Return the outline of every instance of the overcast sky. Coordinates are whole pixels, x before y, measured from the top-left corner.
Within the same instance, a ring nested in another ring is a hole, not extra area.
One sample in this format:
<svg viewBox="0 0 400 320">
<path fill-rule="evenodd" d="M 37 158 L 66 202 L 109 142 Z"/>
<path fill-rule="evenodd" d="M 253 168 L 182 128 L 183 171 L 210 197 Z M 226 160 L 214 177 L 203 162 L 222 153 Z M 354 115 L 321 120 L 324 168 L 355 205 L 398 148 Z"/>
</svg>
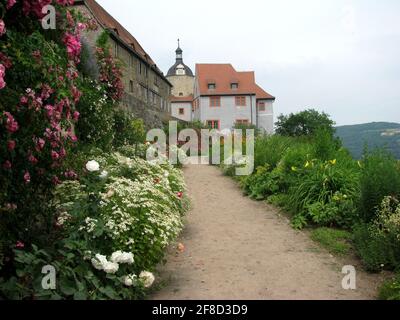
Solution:
<svg viewBox="0 0 400 320">
<path fill-rule="evenodd" d="M 225 0 L 148 0 L 144 1 L 110 0 L 97 1 L 132 33 L 165 74 L 175 60 L 176 39 L 180 38 L 184 56 L 184 62 L 194 70 L 195 63 L 230 63 L 239 71 L 255 70 L 257 83 L 277 98 L 275 105 L 275 114 L 295 112 L 311 107 L 327 112 L 340 125 L 379 121 L 400 122 L 400 0 L 394 0 Z"/>
</svg>

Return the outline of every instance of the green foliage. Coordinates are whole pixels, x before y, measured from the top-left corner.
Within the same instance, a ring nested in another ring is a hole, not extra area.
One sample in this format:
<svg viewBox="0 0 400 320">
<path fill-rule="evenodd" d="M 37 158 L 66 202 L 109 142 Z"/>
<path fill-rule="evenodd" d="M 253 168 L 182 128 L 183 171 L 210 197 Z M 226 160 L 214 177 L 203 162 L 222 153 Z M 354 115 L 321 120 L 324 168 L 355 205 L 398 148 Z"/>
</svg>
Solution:
<svg viewBox="0 0 400 320">
<path fill-rule="evenodd" d="M 368 223 L 374 220 L 377 206 L 380 204 L 384 197 L 390 195 L 396 197 L 400 197 L 400 172 L 398 169 L 398 164 L 392 156 L 386 152 L 381 150 L 376 150 L 371 153 L 365 153 L 362 165 L 361 188 L 360 206 L 359 206 L 360 214 L 364 221 Z"/>
<path fill-rule="evenodd" d="M 307 162 L 302 169 L 293 168 L 293 171 L 298 172 L 298 178 L 294 184 L 289 188 L 289 196 L 288 207 L 293 214 L 295 214 L 294 221 L 295 227 L 300 227 L 308 222 L 311 222 L 321 226 L 335 226 L 348 227 L 352 225 L 356 219 L 356 205 L 355 205 L 359 190 L 358 186 L 359 174 L 355 168 L 349 168 L 336 160 L 324 161 L 315 161 Z"/>
<path fill-rule="evenodd" d="M 327 160 L 335 158 L 337 153 L 341 145 L 341 143 L 339 139 L 333 137 L 331 129 L 321 128 L 316 131 L 313 137 L 314 152 L 314 156 L 319 159 L 327 161 Z"/>
<path fill-rule="evenodd" d="M 262 165 L 269 164 L 273 168 L 277 166 L 278 163 L 286 152 L 296 141 L 289 137 L 284 137 L 276 135 L 272 136 L 261 136 L 256 139 L 255 144 L 255 153 L 254 157 L 255 167 L 264 166 Z"/>
<path fill-rule="evenodd" d="M 383 268 L 388 269 L 400 269 L 400 205 L 397 199 L 390 197 L 385 197 L 376 212 L 376 217 L 374 221 L 368 224 L 357 225 L 354 231 L 356 247 L 367 268 L 372 271 L 378 271 Z"/>
<path fill-rule="evenodd" d="M 333 127 L 335 123 L 330 119 L 329 115 L 323 112 L 321 113 L 313 109 L 310 109 L 294 114 L 293 113 L 287 116 L 281 115 L 278 118 L 278 122 L 274 125 L 276 125 L 276 133 L 281 135 L 288 136 L 303 136 L 312 135 L 321 129 L 329 131 L 333 135 L 334 131 Z"/>
<path fill-rule="evenodd" d="M 313 230 L 311 234 L 311 239 L 319 243 L 324 247 L 331 253 L 337 255 L 348 255 L 352 247 L 351 246 L 352 234 L 347 231 L 330 228 L 318 228 Z"/>
<path fill-rule="evenodd" d="M 120 109 L 116 109 L 114 113 L 115 129 L 115 137 L 113 142 L 114 146 L 119 147 L 126 145 L 133 145 L 137 144 L 144 143 L 145 137 L 145 130 L 144 123 L 142 119 L 136 119 L 130 114 Z"/>
<path fill-rule="evenodd" d="M 400 300 L 400 274 L 398 274 L 394 279 L 386 281 L 385 282 L 380 288 L 379 293 L 379 299 L 382 300 Z"/>
<path fill-rule="evenodd" d="M 258 200 L 262 200 L 271 195 L 276 194 L 280 190 L 280 186 L 282 178 L 282 176 L 278 170 L 273 170 L 271 173 L 269 165 L 266 165 L 258 168 L 257 169 L 254 175 L 247 176 L 241 181 L 241 185 L 247 195 L 254 199 Z"/>
<path fill-rule="evenodd" d="M 96 81 L 87 78 L 82 80 L 81 86 L 82 94 L 83 94 L 77 107 L 80 113 L 80 119 L 76 126 L 76 131 L 78 139 L 85 144 L 96 145 L 96 146 L 105 150 L 110 150 L 114 141 L 115 129 L 114 108 L 116 108 L 115 103 L 107 97 L 105 87 Z"/>
</svg>

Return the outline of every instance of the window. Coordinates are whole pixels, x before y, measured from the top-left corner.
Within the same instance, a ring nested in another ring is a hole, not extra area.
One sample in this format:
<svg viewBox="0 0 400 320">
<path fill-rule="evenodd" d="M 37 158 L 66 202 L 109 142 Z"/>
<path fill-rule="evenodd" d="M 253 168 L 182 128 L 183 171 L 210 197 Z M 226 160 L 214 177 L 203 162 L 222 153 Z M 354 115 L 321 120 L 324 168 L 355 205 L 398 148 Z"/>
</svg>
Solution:
<svg viewBox="0 0 400 320">
<path fill-rule="evenodd" d="M 181 96 L 182 98 L 183 94 L 182 92 L 181 92 L 179 92 L 179 96 Z"/>
<path fill-rule="evenodd" d="M 134 82 L 131 80 L 130 79 L 129 86 L 129 92 L 132 93 L 134 92 Z"/>
<path fill-rule="evenodd" d="M 179 115 L 184 115 L 185 113 L 185 112 L 184 108 L 179 108 Z"/>
<path fill-rule="evenodd" d="M 217 96 L 212 96 L 214 97 L 210 97 L 210 107 L 220 107 L 221 105 L 221 97 Z"/>
<path fill-rule="evenodd" d="M 138 68 L 139 70 L 139 74 L 142 74 L 142 64 L 143 63 L 139 62 L 139 68 Z"/>
<path fill-rule="evenodd" d="M 157 75 L 155 73 L 154 78 L 154 82 L 155 86 L 157 86 L 158 88 L 159 84 L 159 83 Z"/>
<path fill-rule="evenodd" d="M 114 42 L 114 56 L 117 57 L 119 56 L 119 47 L 117 42 Z"/>
<path fill-rule="evenodd" d="M 247 125 L 249 124 L 249 120 L 247 119 L 238 119 L 237 121 L 236 119 L 236 124 L 241 125 Z"/>
<path fill-rule="evenodd" d="M 236 96 L 235 98 L 236 106 L 246 106 L 246 97 L 244 96 Z"/>
<path fill-rule="evenodd" d="M 209 83 L 208 85 L 208 89 L 211 90 L 215 90 L 216 88 L 216 84 L 214 83 Z"/>
<path fill-rule="evenodd" d="M 231 89 L 234 90 L 238 89 L 238 83 L 231 83 Z"/>
<path fill-rule="evenodd" d="M 259 102 L 258 105 L 258 110 L 262 112 L 266 111 L 266 109 L 265 102 Z"/>
<path fill-rule="evenodd" d="M 208 124 L 206 125 L 213 129 L 219 129 L 220 127 L 220 121 L 218 120 L 208 120 L 206 123 Z"/>
</svg>

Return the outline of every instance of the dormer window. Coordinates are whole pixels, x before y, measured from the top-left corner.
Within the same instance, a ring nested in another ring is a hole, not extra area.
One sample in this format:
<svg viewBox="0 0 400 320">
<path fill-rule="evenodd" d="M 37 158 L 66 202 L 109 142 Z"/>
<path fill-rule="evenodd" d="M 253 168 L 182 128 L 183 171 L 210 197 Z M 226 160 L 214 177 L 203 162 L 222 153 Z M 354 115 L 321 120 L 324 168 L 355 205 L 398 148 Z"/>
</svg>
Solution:
<svg viewBox="0 0 400 320">
<path fill-rule="evenodd" d="M 216 88 L 216 84 L 214 83 L 209 83 L 208 85 L 208 89 L 211 90 L 215 90 Z"/>
<path fill-rule="evenodd" d="M 237 90 L 239 85 L 237 84 L 239 83 L 231 83 L 231 89 L 233 90 Z"/>
<path fill-rule="evenodd" d="M 180 64 L 176 67 L 176 75 L 184 75 L 186 74 L 184 65 Z"/>
</svg>

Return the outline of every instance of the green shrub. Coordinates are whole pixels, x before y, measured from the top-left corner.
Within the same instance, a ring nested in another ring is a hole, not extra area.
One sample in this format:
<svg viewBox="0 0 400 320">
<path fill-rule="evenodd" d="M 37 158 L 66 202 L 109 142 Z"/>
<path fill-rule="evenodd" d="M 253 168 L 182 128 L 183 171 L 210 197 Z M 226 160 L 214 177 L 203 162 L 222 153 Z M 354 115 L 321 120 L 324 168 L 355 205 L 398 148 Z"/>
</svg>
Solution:
<svg viewBox="0 0 400 320">
<path fill-rule="evenodd" d="M 375 150 L 374 152 L 365 154 L 362 164 L 361 189 L 360 205 L 359 206 L 360 213 L 364 221 L 368 223 L 374 220 L 377 206 L 379 206 L 384 197 L 390 195 L 396 197 L 400 197 L 400 172 L 397 168 L 397 161 L 387 152 L 380 150 Z"/>
<path fill-rule="evenodd" d="M 385 282 L 380 288 L 379 291 L 379 299 L 382 300 L 400 300 L 400 274 L 398 274 L 394 279 L 386 281 Z"/>
<path fill-rule="evenodd" d="M 331 129 L 322 128 L 324 129 L 318 129 L 312 137 L 313 141 L 313 146 L 314 150 L 313 150 L 315 158 L 320 159 L 326 161 L 330 159 L 336 158 L 337 152 L 341 144 L 339 140 L 333 136 Z"/>
<path fill-rule="evenodd" d="M 240 184 L 246 194 L 252 198 L 257 200 L 261 200 L 265 199 L 270 195 L 276 194 L 280 189 L 280 185 L 282 177 L 279 171 L 275 169 L 271 172 L 268 164 L 257 168 L 256 172 L 252 175 L 244 177 Z"/>
<path fill-rule="evenodd" d="M 376 212 L 376 219 L 372 222 L 368 224 L 362 224 L 355 229 L 355 238 L 356 246 L 361 257 L 369 270 L 377 271 L 384 267 L 387 269 L 400 269 L 400 205 L 397 199 L 390 197 L 385 197 Z"/>
<path fill-rule="evenodd" d="M 351 246 L 352 234 L 348 231 L 329 228 L 319 228 L 312 231 L 311 235 L 311 239 L 319 243 L 329 251 L 333 254 L 340 255 L 345 255 L 349 253 L 352 247 Z"/>
<path fill-rule="evenodd" d="M 126 145 L 133 145 L 143 143 L 145 139 L 145 131 L 144 124 L 143 120 L 139 119 L 134 119 L 131 114 L 122 110 L 118 108 L 115 110 L 114 115 L 115 126 L 114 127 L 115 133 L 115 137 L 113 143 L 115 147 L 120 147 Z"/>
<path fill-rule="evenodd" d="M 115 132 L 114 128 L 115 124 L 114 115 L 114 108 L 116 107 L 113 101 L 108 98 L 106 94 L 106 90 L 103 85 L 93 80 L 87 78 L 82 81 L 81 85 L 83 94 L 77 107 L 80 113 L 80 119 L 76 126 L 77 137 L 82 144 L 87 144 L 94 145 L 105 150 L 110 150 L 114 139 Z"/>
<path fill-rule="evenodd" d="M 356 218 L 356 203 L 359 190 L 359 173 L 354 168 L 350 169 L 346 166 L 342 166 L 336 159 L 324 162 L 320 161 L 308 161 L 303 168 L 292 168 L 295 172 L 299 171 L 299 176 L 295 183 L 289 188 L 289 196 L 288 207 L 295 216 L 293 221 L 293 225 L 298 228 L 303 227 L 307 222 L 311 222 L 321 226 L 333 226 L 350 227 Z"/>
<path fill-rule="evenodd" d="M 376 234 L 371 226 L 367 224 L 360 224 L 355 226 L 353 231 L 354 237 L 354 242 L 358 253 L 362 260 L 365 267 L 368 271 L 375 272 L 381 271 L 384 268 L 392 265 L 392 261 L 391 254 L 388 250 L 391 246 L 391 245 L 387 238 L 380 234 Z"/>
<path fill-rule="evenodd" d="M 272 168 L 276 167 L 281 160 L 283 156 L 290 147 L 294 145 L 295 139 L 289 137 L 285 137 L 277 135 L 271 136 L 261 136 L 257 138 L 255 142 L 254 159 L 255 168 L 269 164 Z"/>
</svg>

